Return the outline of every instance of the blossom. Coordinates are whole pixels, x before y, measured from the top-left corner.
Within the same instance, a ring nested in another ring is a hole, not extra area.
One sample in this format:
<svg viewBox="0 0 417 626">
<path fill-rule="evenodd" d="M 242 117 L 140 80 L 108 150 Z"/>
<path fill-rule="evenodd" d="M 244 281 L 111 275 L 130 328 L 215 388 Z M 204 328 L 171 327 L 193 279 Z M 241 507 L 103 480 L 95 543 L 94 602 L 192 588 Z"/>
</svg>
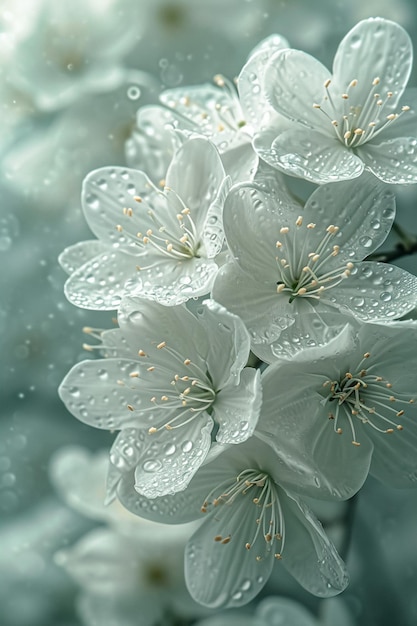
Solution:
<svg viewBox="0 0 417 626">
<path fill-rule="evenodd" d="M 268 367 L 262 378 L 264 400 L 257 432 L 282 454 L 283 448 L 290 459 L 294 452 L 319 468 L 317 479 L 318 490 L 327 489 L 337 497 L 350 497 L 361 487 L 369 472 L 380 481 L 395 487 L 411 487 L 417 479 L 415 453 L 417 446 L 415 369 L 413 365 L 417 355 L 416 322 L 347 325 L 341 334 L 326 346 L 315 349 L 310 357 L 296 358 L 291 362 L 281 360 Z"/>
<path fill-rule="evenodd" d="M 365 321 L 390 320 L 401 316 L 415 307 L 417 300 L 417 278 L 395 266 L 362 260 L 383 242 L 390 230 L 395 214 L 395 202 L 392 193 L 371 175 L 364 175 L 358 184 L 349 180 L 325 185 L 314 191 L 303 208 L 270 179 L 263 185 L 248 183 L 233 187 L 228 195 L 224 210 L 224 226 L 227 242 L 234 259 L 222 267 L 215 281 L 212 293 L 214 298 L 243 319 L 251 335 L 253 352 L 267 362 L 282 356 L 290 356 L 302 349 L 324 344 L 339 332 L 346 322 L 340 313 Z"/>
<path fill-rule="evenodd" d="M 50 467 L 51 478 L 57 492 L 70 507 L 96 521 L 107 522 L 104 526 L 86 533 L 74 544 L 58 551 L 55 556 L 56 563 L 65 569 L 81 588 L 77 604 L 83 623 L 88 626 L 118 624 L 129 626 L 136 625 L 139 613 L 142 626 L 153 626 L 161 621 L 165 613 L 174 611 L 180 615 L 191 609 L 195 615 L 199 607 L 191 601 L 181 574 L 184 548 L 187 540 L 195 528 L 193 524 L 173 526 L 163 525 L 147 521 L 130 513 L 116 501 L 104 507 L 106 471 L 109 463 L 107 451 L 103 450 L 93 454 L 80 447 L 66 447 L 57 451 L 52 460 Z"/>
<path fill-rule="evenodd" d="M 272 35 L 265 39 L 251 52 L 250 60 L 241 73 L 238 83 L 239 93 L 232 81 L 219 74 L 214 77 L 213 84 L 207 83 L 201 85 L 180 87 L 166 90 L 159 97 L 166 108 L 159 106 L 147 106 L 139 108 L 136 127 L 126 145 L 127 162 L 133 167 L 146 170 L 151 163 L 155 176 L 161 176 L 182 137 L 198 134 L 205 136 L 213 142 L 219 150 L 226 173 L 231 176 L 233 183 L 252 179 L 258 162 L 258 158 L 252 147 L 253 124 L 259 121 L 258 87 L 254 82 L 255 73 L 259 71 L 266 57 L 266 52 L 271 50 L 275 51 L 286 48 L 288 44 L 284 38 L 278 35 Z"/>
<path fill-rule="evenodd" d="M 128 476 L 123 477 L 118 488 L 118 497 L 129 510 L 148 519 L 170 523 L 179 523 L 207 517 L 188 542 L 185 553 L 185 578 L 190 593 L 196 601 L 211 608 L 239 607 L 246 604 L 257 595 L 267 582 L 275 562 L 280 561 L 298 582 L 312 593 L 324 597 L 332 596 L 343 590 L 348 583 L 344 565 L 319 523 L 308 508 L 287 485 L 285 477 L 289 470 L 281 471 L 281 464 L 271 448 L 255 437 L 237 446 L 218 449 L 213 448 L 210 462 L 201 467 L 184 492 L 155 499 L 151 503 L 133 490 Z"/>
<path fill-rule="evenodd" d="M 403 95 L 412 66 L 412 46 L 410 38 L 403 28 L 394 22 L 380 18 L 369 18 L 358 23 L 345 37 L 340 44 L 333 62 L 333 74 L 317 60 L 304 52 L 290 49 L 279 51 L 271 56 L 263 74 L 263 88 L 270 103 L 281 119 L 274 118 L 260 129 L 254 139 L 254 146 L 261 158 L 292 175 L 303 177 L 319 184 L 357 177 L 366 169 L 386 183 L 413 183 L 417 181 L 417 138 L 415 129 L 414 98 L 410 92 Z"/>
<path fill-rule="evenodd" d="M 205 301 L 196 317 L 183 306 L 169 308 L 147 301 L 125 298 L 119 310 L 120 329 L 103 332 L 101 348 L 107 352 L 108 358 L 81 362 L 72 369 L 61 384 L 60 395 L 70 411 L 80 420 L 95 427 L 111 430 L 121 429 L 111 451 L 110 496 L 122 473 L 135 468 L 135 485 L 138 490 L 152 497 L 184 489 L 195 472 L 204 461 L 211 446 L 213 428 L 216 423 L 215 439 L 221 443 L 241 443 L 253 434 L 259 414 L 261 399 L 259 371 L 245 367 L 249 354 L 249 336 L 241 320 L 213 301 Z"/>
<path fill-rule="evenodd" d="M 77 257 L 87 261 L 77 265 L 65 285 L 65 293 L 72 303 L 85 308 L 104 310 L 117 308 L 124 294 L 137 295 L 169 305 L 181 304 L 191 297 L 207 294 L 218 268 L 215 259 L 223 245 L 223 232 L 221 222 L 221 210 L 228 183 L 216 148 L 205 138 L 191 138 L 176 153 L 168 170 L 163 191 L 157 188 L 143 171 L 117 167 L 105 167 L 91 172 L 84 181 L 82 200 L 86 220 L 100 241 L 87 241 L 65 250 L 59 259 L 64 267 L 72 265 Z"/>
<path fill-rule="evenodd" d="M 13 61 L 14 73 L 9 77 L 14 86 L 33 99 L 38 108 L 48 111 L 54 111 L 75 101 L 80 95 L 110 88 L 119 82 L 122 75 L 121 59 L 135 44 L 138 34 L 138 26 L 144 22 L 138 18 L 140 11 L 128 0 L 105 0 L 105 10 L 93 0 L 75 0 L 69 4 L 56 3 L 52 0 L 42 0 L 32 18 L 31 27 L 16 43 Z"/>
</svg>

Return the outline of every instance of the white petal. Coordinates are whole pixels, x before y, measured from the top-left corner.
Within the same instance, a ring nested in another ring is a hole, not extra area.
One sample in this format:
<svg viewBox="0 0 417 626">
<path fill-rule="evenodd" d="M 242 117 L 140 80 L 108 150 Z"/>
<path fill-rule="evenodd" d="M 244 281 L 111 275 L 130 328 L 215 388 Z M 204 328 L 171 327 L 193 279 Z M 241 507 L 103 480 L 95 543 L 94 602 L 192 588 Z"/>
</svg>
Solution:
<svg viewBox="0 0 417 626">
<path fill-rule="evenodd" d="M 145 264 L 126 284 L 126 291 L 133 296 L 147 298 L 166 306 L 173 306 L 181 304 L 191 298 L 205 295 L 209 293 L 211 287 L 218 269 L 216 262 L 205 257 L 191 257 L 183 261 L 178 261 L 172 258 L 166 258 L 161 255 L 147 254 Z M 149 266 L 145 265 L 149 262 Z"/>
<path fill-rule="evenodd" d="M 76 271 L 80 267 L 93 258 L 106 251 L 106 246 L 98 240 L 90 240 L 88 241 L 82 241 L 66 248 L 59 256 L 58 260 L 63 270 L 69 275 Z"/>
<path fill-rule="evenodd" d="M 306 202 L 306 214 L 311 221 L 323 224 L 323 219 L 329 220 L 326 225 L 331 223 L 339 227 L 339 231 L 334 241 L 340 246 L 343 259 L 360 260 L 367 256 L 383 243 L 390 231 L 395 215 L 395 197 L 391 190 L 381 184 L 372 176 L 366 173 L 357 181 L 344 181 L 333 184 L 324 185 L 316 189 Z M 339 256 L 334 258 L 337 264 Z"/>
<path fill-rule="evenodd" d="M 152 440 L 150 447 L 142 457 L 135 471 L 135 489 L 141 494 L 149 498 L 153 498 L 176 493 L 185 489 L 194 475 L 205 459 L 211 444 L 211 433 L 213 426 L 213 420 L 205 413 L 200 415 L 186 426 L 170 431 L 163 429 L 151 436 Z"/>
<path fill-rule="evenodd" d="M 220 443 L 240 443 L 247 440 L 253 433 L 258 420 L 262 398 L 262 394 L 259 371 L 251 368 L 245 368 L 241 373 L 239 385 L 226 387 L 217 394 L 213 409 L 213 416 L 215 420 L 219 425 L 219 429 L 216 436 L 216 440 Z"/>
<path fill-rule="evenodd" d="M 249 356 L 250 342 L 248 333 L 241 319 L 230 312 L 213 300 L 206 300 L 197 313 L 204 333 L 208 339 L 208 350 L 206 358 L 206 367 L 212 378 L 214 389 L 218 390 L 230 384 L 237 384 L 242 370 L 246 364 Z"/>
<path fill-rule="evenodd" d="M 237 183 L 253 179 L 258 163 L 258 156 L 254 151 L 250 141 L 246 141 L 237 146 L 227 150 L 221 155 L 222 161 L 225 171 L 231 178 L 233 183 Z"/>
<path fill-rule="evenodd" d="M 150 590 L 139 592 L 136 589 L 136 593 L 127 594 L 119 591 L 113 594 L 100 594 L 82 593 L 77 602 L 77 607 L 83 624 L 87 626 L 96 626 L 98 623 L 101 626 L 112 626 L 124 624 L 123 626 L 138 626 L 138 614 L 140 614 L 140 626 L 153 626 L 163 619 L 164 603 L 160 601 L 160 592 L 158 602 Z"/>
<path fill-rule="evenodd" d="M 271 165 L 291 175 L 305 178 L 315 183 L 320 184 L 355 178 L 362 173 L 364 166 L 361 160 L 341 143 L 336 137 L 328 136 L 316 130 L 309 130 L 299 124 L 278 134 L 274 134 L 274 128 L 261 131 L 255 135 L 253 145 L 259 156 Z"/>
<path fill-rule="evenodd" d="M 247 273 L 242 271 L 236 263 L 228 263 L 221 268 L 216 277 L 212 291 L 213 298 L 222 304 L 230 311 L 240 316 L 248 329 L 252 344 L 252 350 L 257 353 L 258 348 L 262 351 L 262 343 L 269 352 L 268 346 L 278 338 L 283 330 L 294 323 L 294 307 L 288 306 L 288 298 L 284 303 L 284 299 L 279 298 L 276 292 L 276 282 L 271 279 L 270 283 L 260 283 L 257 278 L 253 278 Z"/>
<path fill-rule="evenodd" d="M 393 92 L 391 106 L 395 107 L 407 83 L 411 71 L 413 54 L 412 45 L 410 38 L 405 30 L 397 23 L 381 18 L 370 18 L 360 22 L 352 29 L 348 33 L 341 42 L 334 59 L 333 68 L 335 87 L 340 93 L 344 93 L 350 82 L 354 79 L 358 80 L 357 89 L 360 95 L 358 99 L 363 104 L 369 92 L 372 88 L 372 81 L 377 77 L 381 80 L 375 89 L 383 95 L 389 91 Z"/>
<path fill-rule="evenodd" d="M 127 168 L 113 167 L 105 167 L 91 172 L 84 180 L 82 194 L 82 201 L 85 217 L 91 229 L 98 238 L 134 254 L 139 252 L 136 235 L 138 231 L 144 232 L 153 225 L 150 221 L 146 211 L 150 208 L 163 215 L 167 213 L 165 196 L 156 188 L 144 172 Z M 134 196 L 143 199 L 140 203 L 135 201 Z M 131 216 L 122 209 L 131 209 Z"/>
<path fill-rule="evenodd" d="M 238 78 L 238 88 L 243 111 L 246 121 L 249 122 L 253 129 L 257 129 L 261 123 L 265 112 L 270 110 L 271 106 L 265 97 L 263 81 L 263 76 L 265 69 L 267 63 L 273 54 L 279 50 L 290 47 L 287 40 L 279 35 L 274 34 L 263 40 L 251 53 L 247 62 L 243 68 Z"/>
<path fill-rule="evenodd" d="M 365 164 L 366 168 L 385 183 L 402 184 L 411 184 L 417 182 L 417 137 L 401 137 L 378 142 L 379 137 L 374 141 L 368 142 L 359 148 L 358 154 Z M 382 140 L 384 136 L 382 132 L 380 138 Z"/>
<path fill-rule="evenodd" d="M 138 426 L 138 419 L 134 412 L 128 409 L 128 405 L 138 408 L 142 403 L 149 404 L 148 395 L 143 398 L 140 390 L 132 389 L 132 380 L 130 373 L 136 372 L 141 368 L 141 364 L 136 361 L 125 359 L 106 359 L 93 361 L 84 361 L 74 366 L 64 379 L 60 386 L 59 391 L 60 396 L 70 412 L 81 421 L 95 427 L 110 430 L 121 428 Z"/>
<path fill-rule="evenodd" d="M 231 506 L 220 506 L 218 513 L 207 520 L 191 538 L 186 546 L 185 559 L 185 575 L 187 586 L 193 598 L 201 604 L 210 608 L 230 608 L 245 605 L 259 593 L 269 578 L 274 562 L 274 555 L 272 550 L 260 562 L 255 558 L 259 554 L 264 554 L 266 544 L 263 534 L 259 533 L 250 550 L 245 549 L 245 544 L 252 541 L 257 527 L 256 518 L 260 512 L 248 497 L 242 497 L 235 500 Z M 224 544 L 213 539 L 217 535 L 224 537 L 231 535 L 231 542 Z"/>
<path fill-rule="evenodd" d="M 209 206 L 213 203 L 217 196 L 225 176 L 224 169 L 218 151 L 210 141 L 201 137 L 194 137 L 185 142 L 175 155 L 166 175 L 166 185 L 174 190 L 184 202 L 185 206 L 191 210 L 191 214 L 199 232 L 206 218 Z"/>
<path fill-rule="evenodd" d="M 266 95 L 275 110 L 289 119 L 303 125 L 305 133 L 305 128 L 321 130 L 327 136 L 332 135 L 333 129 L 329 121 L 320 110 L 316 109 L 313 105 L 322 101 L 325 81 L 331 77 L 330 71 L 312 56 L 297 50 L 288 49 L 275 53 L 270 59 L 264 73 L 264 87 Z"/>
<path fill-rule="evenodd" d="M 286 523 L 285 544 L 282 555 L 282 563 L 300 584 L 312 594 L 322 597 L 332 597 L 345 589 L 348 583 L 348 578 L 345 565 L 333 545 L 327 537 L 321 525 L 305 504 L 294 495 L 288 493 L 288 498 L 282 497 L 282 507 Z"/>
<path fill-rule="evenodd" d="M 75 271 L 67 280 L 64 288 L 67 299 L 75 305 L 83 308 L 95 310 L 113 310 L 117 308 L 127 291 L 126 282 L 136 271 L 137 257 L 109 248 L 107 251 L 89 260 Z"/>
<path fill-rule="evenodd" d="M 356 317 L 364 321 L 387 321 L 401 317 L 414 309 L 417 305 L 417 277 L 395 266 L 383 263 L 369 262 L 363 262 L 354 267 L 350 277 L 342 282 L 332 292 L 337 299 L 337 303 L 352 311 Z"/>
<path fill-rule="evenodd" d="M 139 109 L 137 116 L 136 128 L 126 143 L 126 159 L 129 166 L 139 170 L 143 170 L 149 173 L 156 186 L 165 177 L 176 147 L 176 136 L 173 130 L 179 126 L 178 116 L 163 107 L 157 106 L 144 106 Z"/>
<path fill-rule="evenodd" d="M 131 344 L 144 351 L 152 359 L 163 365 L 170 362 L 171 356 L 156 346 L 165 341 L 170 348 L 174 348 L 180 356 L 184 354 L 184 359 L 189 358 L 200 367 L 204 366 L 209 348 L 208 339 L 201 325 L 195 316 L 183 306 L 173 307 L 168 308 L 156 303 L 137 298 L 125 298 L 122 302 L 118 312 L 118 321 L 123 334 Z"/>
<path fill-rule="evenodd" d="M 232 188 L 226 200 L 223 219 L 225 232 L 228 245 L 241 268 L 260 282 L 270 284 L 272 280 L 276 284 L 277 267 L 276 258 L 276 243 L 279 235 L 280 221 L 283 213 L 287 214 L 292 210 L 299 211 L 300 207 L 288 196 L 284 190 L 273 188 L 266 192 L 263 185 L 253 184 L 238 185 Z"/>
</svg>

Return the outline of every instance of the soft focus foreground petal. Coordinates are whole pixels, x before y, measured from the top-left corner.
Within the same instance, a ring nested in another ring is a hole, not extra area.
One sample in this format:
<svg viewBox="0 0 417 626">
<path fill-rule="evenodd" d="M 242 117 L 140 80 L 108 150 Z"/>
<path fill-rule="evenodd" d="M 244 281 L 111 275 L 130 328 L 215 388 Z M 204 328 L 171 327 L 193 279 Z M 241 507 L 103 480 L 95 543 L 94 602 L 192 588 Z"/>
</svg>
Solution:
<svg viewBox="0 0 417 626">
<path fill-rule="evenodd" d="M 393 92 L 389 106 L 395 107 L 407 84 L 412 65 L 413 53 L 411 40 L 406 31 L 397 23 L 377 17 L 363 20 L 350 30 L 341 42 L 336 53 L 333 64 L 334 91 L 344 93 L 351 80 L 357 79 L 358 83 L 355 89 L 363 96 L 357 100 L 364 102 L 372 86 L 372 81 L 378 77 L 380 81 L 376 90 L 382 94 Z"/>
<path fill-rule="evenodd" d="M 226 609 L 225 611 L 197 622 L 196 622 L 195 626 L 268 626 L 270 625 L 260 618 L 247 614 L 241 614 L 241 612 L 232 613 L 234 612 Z"/>
<path fill-rule="evenodd" d="M 83 622 L 87 626 L 130 626 L 138 626 L 138 616 L 140 613 L 140 626 L 153 626 L 163 619 L 163 611 L 164 607 L 163 603 L 157 601 L 149 592 L 145 594 L 127 595 L 119 593 L 105 595 L 101 594 L 83 593 L 77 603 L 79 613 Z"/>
<path fill-rule="evenodd" d="M 258 420 L 262 399 L 262 392 L 260 378 L 260 372 L 251 368 L 246 368 L 241 372 L 239 385 L 230 385 L 218 393 L 216 399 L 213 409 L 213 417 L 219 425 L 219 429 L 216 436 L 216 440 L 220 443 L 240 443 L 248 439 L 253 433 Z"/>
<path fill-rule="evenodd" d="M 135 267 L 137 258 L 129 254 L 116 250 L 109 249 L 94 257 L 76 269 L 67 280 L 64 287 L 66 297 L 73 305 L 92 310 L 113 310 L 118 307 L 126 290 L 126 282 L 136 271 Z"/>
<path fill-rule="evenodd" d="M 84 361 L 75 365 L 65 377 L 59 388 L 60 397 L 71 413 L 81 421 L 97 428 L 112 430 L 121 428 L 138 426 L 138 419 L 133 411 L 129 410 L 128 406 L 140 407 L 142 400 L 141 391 L 132 389 L 130 373 L 137 372 L 141 365 L 136 361 L 125 359 L 111 359 Z M 149 404 L 147 395 L 144 401 Z"/>
<path fill-rule="evenodd" d="M 365 164 L 366 168 L 385 183 L 400 184 L 411 184 L 417 182 L 417 130 L 415 137 L 401 137 L 379 142 L 376 141 L 368 142 L 359 148 L 357 152 Z M 381 140 L 383 136 L 381 133 Z"/>
<path fill-rule="evenodd" d="M 73 548 L 58 553 L 57 560 L 71 575 L 78 583 L 92 592 L 106 594 L 110 592 L 125 592 L 132 589 L 137 566 L 136 559 L 132 557 L 132 548 L 129 541 L 115 532 L 107 529 L 98 529 L 86 534 Z"/>
<path fill-rule="evenodd" d="M 324 220 L 339 227 L 336 241 L 345 257 L 351 260 L 362 259 L 372 253 L 386 238 L 391 228 L 395 215 L 395 197 L 391 190 L 368 174 L 363 174 L 359 180 L 339 182 L 320 186 L 311 195 L 305 205 L 306 219 L 323 224 Z"/>
<path fill-rule="evenodd" d="M 317 621 L 311 614 L 302 604 L 288 598 L 282 597 L 269 597 L 262 600 L 258 606 L 257 615 L 264 620 L 266 625 L 271 626 L 285 626 L 317 626 Z"/>
<path fill-rule="evenodd" d="M 218 194 L 221 185 L 226 175 L 218 152 L 213 143 L 203 137 L 197 137 L 187 140 L 176 153 L 167 173 L 166 180 L 167 187 L 171 188 L 180 196 L 186 207 L 190 209 L 198 231 L 200 230 L 205 220 L 209 206 L 213 203 Z"/>
<path fill-rule="evenodd" d="M 259 533 L 250 550 L 245 549 L 245 544 L 252 540 L 257 526 L 256 519 L 259 513 L 257 507 L 249 505 L 244 497 L 235 501 L 232 506 L 225 505 L 221 506 L 215 516 L 210 518 L 196 531 L 187 544 L 185 554 L 185 575 L 187 586 L 193 598 L 198 602 L 210 608 L 231 608 L 245 605 L 259 593 L 269 578 L 274 562 L 274 554 L 272 549 L 258 562 L 256 555 L 265 553 L 265 540 L 263 534 Z M 229 542 L 215 541 L 216 536 L 221 536 L 225 539 L 231 537 Z"/>
<path fill-rule="evenodd" d="M 344 590 L 348 583 L 348 578 L 345 565 L 334 547 L 325 534 L 321 525 L 306 505 L 293 494 L 287 494 L 289 497 L 282 497 L 282 503 L 283 513 L 286 519 L 285 545 L 282 554 L 282 563 L 295 579 L 309 592 L 321 597 L 330 597 L 336 595 Z"/>
<path fill-rule="evenodd" d="M 204 461 L 211 445 L 211 433 L 213 426 L 213 421 L 208 414 L 204 413 L 199 416 L 198 420 L 193 420 L 184 428 L 169 430 L 162 430 L 153 435 L 148 449 L 141 459 L 135 471 L 135 489 L 141 494 L 149 498 L 153 498 L 175 493 L 185 489 L 195 473 Z"/>
<path fill-rule="evenodd" d="M 224 264 L 216 276 L 212 291 L 213 298 L 222 304 L 230 311 L 240 316 L 248 329 L 252 344 L 252 350 L 257 353 L 258 348 L 262 350 L 261 343 L 267 346 L 278 338 L 283 330 L 294 323 L 295 319 L 289 306 L 282 309 L 277 308 L 276 281 L 271 280 L 269 284 L 262 283 L 241 270 L 236 262 Z"/>
<path fill-rule="evenodd" d="M 273 128 L 261 131 L 255 135 L 253 145 L 259 156 L 271 165 L 291 175 L 305 178 L 316 184 L 320 184 L 355 178 L 362 173 L 364 166 L 360 158 L 342 144 L 336 137 L 328 136 L 316 130 L 307 129 L 300 124 L 298 126 L 276 133 Z"/>
<path fill-rule="evenodd" d="M 276 53 L 270 58 L 264 74 L 264 87 L 267 98 L 275 110 L 289 119 L 303 125 L 306 133 L 306 126 L 310 129 L 321 129 L 325 135 L 330 135 L 332 128 L 327 118 L 312 106 L 316 103 L 320 103 L 323 95 L 323 85 L 331 75 L 328 69 L 312 56 L 297 50 L 287 49 Z"/>
<path fill-rule="evenodd" d="M 97 240 L 89 240 L 87 241 L 82 241 L 68 247 L 59 255 L 58 260 L 63 270 L 69 275 L 76 271 L 80 267 L 95 257 L 98 256 L 106 250 L 106 246 L 101 242 Z"/>
<path fill-rule="evenodd" d="M 208 345 L 208 350 L 205 357 L 206 361 L 206 368 L 210 373 L 214 389 L 219 390 L 230 384 L 238 384 L 241 371 L 246 364 L 249 356 L 250 344 L 249 335 L 241 319 L 230 312 L 213 300 L 206 300 L 197 313 L 201 328 L 200 332 L 205 338 Z"/>
<path fill-rule="evenodd" d="M 354 267 L 348 279 L 341 282 L 334 290 L 334 295 L 342 309 L 346 306 L 355 316 L 363 321 L 380 321 L 389 320 L 401 317 L 416 307 L 417 303 L 417 277 L 396 266 L 374 262 L 361 262 Z"/>
<path fill-rule="evenodd" d="M 102 451 L 94 455 L 84 448 L 76 446 L 68 446 L 58 450 L 53 456 L 50 463 L 49 470 L 51 481 L 59 494 L 67 504 L 84 515 L 97 520 L 106 520 L 109 516 L 104 505 L 105 483 L 105 477 L 108 464 L 108 451 Z M 88 475 L 88 481 L 85 480 Z"/>
</svg>

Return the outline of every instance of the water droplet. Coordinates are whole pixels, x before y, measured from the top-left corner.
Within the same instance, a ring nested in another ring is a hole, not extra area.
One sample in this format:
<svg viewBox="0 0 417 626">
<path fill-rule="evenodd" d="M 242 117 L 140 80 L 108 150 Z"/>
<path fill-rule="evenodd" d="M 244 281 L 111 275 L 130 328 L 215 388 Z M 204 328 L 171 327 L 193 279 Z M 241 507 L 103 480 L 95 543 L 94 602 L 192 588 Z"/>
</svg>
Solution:
<svg viewBox="0 0 417 626">
<path fill-rule="evenodd" d="M 167 444 L 164 449 L 164 454 L 168 456 L 170 456 L 174 454 L 176 450 L 176 446 L 173 444 Z"/>
<path fill-rule="evenodd" d="M 187 453 L 191 451 L 193 447 L 193 443 L 190 441 L 187 441 L 183 442 L 181 447 L 182 447 L 183 452 Z"/>
<path fill-rule="evenodd" d="M 130 100 L 137 100 L 139 99 L 141 95 L 141 91 L 139 87 L 135 85 L 131 85 L 128 89 L 127 91 L 127 95 Z"/>
<path fill-rule="evenodd" d="M 155 472 L 161 469 L 162 465 L 161 461 L 157 460 L 148 460 L 143 463 L 143 470 L 150 473 Z"/>
<path fill-rule="evenodd" d="M 382 292 L 380 295 L 380 299 L 385 302 L 389 302 L 392 298 L 392 295 L 388 292 Z"/>
<path fill-rule="evenodd" d="M 366 236 L 364 236 L 359 239 L 360 246 L 361 245 L 366 248 L 368 248 L 372 246 L 373 241 L 370 237 Z"/>
</svg>

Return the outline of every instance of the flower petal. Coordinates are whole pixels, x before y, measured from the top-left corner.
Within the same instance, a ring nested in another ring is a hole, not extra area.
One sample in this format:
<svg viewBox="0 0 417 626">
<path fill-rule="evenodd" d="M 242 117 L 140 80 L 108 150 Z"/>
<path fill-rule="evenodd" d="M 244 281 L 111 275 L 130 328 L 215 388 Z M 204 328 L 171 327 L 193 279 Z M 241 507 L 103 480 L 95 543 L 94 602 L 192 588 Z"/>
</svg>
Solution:
<svg viewBox="0 0 417 626">
<path fill-rule="evenodd" d="M 413 52 L 410 38 L 406 31 L 397 23 L 378 17 L 364 20 L 355 25 L 347 34 L 340 43 L 333 62 L 334 88 L 341 93 L 345 92 L 348 85 L 355 78 L 359 84 L 354 88 L 360 95 L 357 99 L 363 103 L 372 87 L 372 82 L 377 76 L 380 81 L 377 88 L 379 93 L 393 92 L 390 102 L 391 107 L 395 107 L 407 84 L 412 65 Z"/>
<path fill-rule="evenodd" d="M 271 165 L 291 175 L 305 178 L 315 183 L 320 184 L 355 178 L 362 173 L 364 166 L 360 158 L 347 148 L 334 136 L 328 136 L 317 130 L 309 130 L 300 124 L 278 133 L 272 127 L 255 135 L 253 145 L 259 156 Z"/>
<path fill-rule="evenodd" d="M 230 176 L 233 183 L 238 183 L 244 181 L 253 179 L 258 163 L 258 156 L 254 151 L 250 141 L 246 141 L 237 146 L 227 150 L 221 155 L 222 162 L 226 173 Z"/>
<path fill-rule="evenodd" d="M 229 386 L 222 390 L 217 394 L 213 409 L 213 417 L 219 425 L 219 429 L 216 436 L 216 440 L 220 443 L 240 443 L 247 440 L 253 433 L 258 420 L 262 398 L 262 394 L 259 371 L 250 368 L 246 368 L 241 372 L 239 385 L 233 386 Z"/>
<path fill-rule="evenodd" d="M 147 213 L 147 209 L 160 210 L 164 216 L 169 213 L 166 208 L 166 198 L 153 184 L 144 172 L 127 168 L 113 167 L 104 167 L 91 172 L 84 180 L 82 194 L 82 203 L 85 216 L 89 226 L 98 238 L 134 254 L 140 251 L 138 247 L 139 240 L 136 235 L 139 230 L 144 232 L 153 226 Z M 141 202 L 134 201 L 134 197 L 141 197 Z"/>
<path fill-rule="evenodd" d="M 82 308 L 97 310 L 115 310 L 119 305 L 123 296 L 127 291 L 127 281 L 135 272 L 137 257 L 115 250 L 110 249 L 94 257 L 75 270 L 67 280 L 64 289 L 67 299 L 73 304 Z"/>
<path fill-rule="evenodd" d="M 210 608 L 231 608 L 245 605 L 259 593 L 269 578 L 274 562 L 274 554 L 271 549 L 263 559 L 257 560 L 256 555 L 265 553 L 265 540 L 263 534 L 259 533 L 250 550 L 245 549 L 245 544 L 252 541 L 257 527 L 256 519 L 259 513 L 258 508 L 250 502 L 248 507 L 247 497 L 234 500 L 233 506 L 221 505 L 216 516 L 212 516 L 196 531 L 187 544 L 185 555 L 185 575 L 187 586 L 193 598 L 201 604 Z M 232 537 L 228 543 L 214 540 L 215 536 Z"/>
<path fill-rule="evenodd" d="M 365 164 L 366 168 L 385 183 L 400 184 L 411 184 L 417 182 L 417 136 L 413 137 L 401 137 L 380 142 L 372 141 L 366 143 L 356 151 Z"/>
<path fill-rule="evenodd" d="M 321 525 L 306 505 L 293 494 L 288 493 L 287 498 L 282 497 L 283 514 L 286 521 L 285 544 L 282 554 L 282 563 L 295 579 L 306 589 L 311 593 L 320 597 L 331 597 L 343 591 L 349 583 L 345 565 L 333 545 L 326 536 Z"/>
<path fill-rule="evenodd" d="M 265 69 L 263 84 L 267 98 L 276 111 L 294 122 L 303 125 L 305 134 L 308 134 L 305 128 L 321 130 L 323 134 L 329 136 L 332 132 L 332 127 L 327 118 L 312 105 L 322 102 L 325 81 L 331 77 L 330 71 L 316 59 L 308 54 L 294 49 L 286 49 L 277 52 L 271 57 Z"/>
<path fill-rule="evenodd" d="M 230 311 L 240 316 L 248 329 L 252 343 L 252 349 L 256 354 L 258 349 L 262 351 L 263 344 L 269 353 L 269 344 L 277 339 L 283 330 L 295 322 L 292 309 L 282 303 L 277 303 L 276 282 L 262 283 L 241 270 L 237 263 L 227 263 L 221 268 L 216 276 L 212 291 L 213 298 L 222 304 Z"/>
<path fill-rule="evenodd" d="M 58 260 L 63 270 L 69 275 L 76 271 L 80 267 L 95 257 L 106 251 L 106 246 L 101 242 L 97 240 L 89 240 L 87 241 L 82 241 L 68 247 L 59 255 Z"/>
<path fill-rule="evenodd" d="M 163 429 L 152 435 L 152 440 L 135 471 L 135 489 L 141 494 L 149 498 L 154 498 L 176 493 L 185 489 L 196 472 L 204 461 L 211 445 L 211 433 L 213 426 L 213 421 L 207 413 L 199 415 L 198 419 L 192 420 L 186 427 L 168 431 Z"/>
<path fill-rule="evenodd" d="M 273 54 L 278 51 L 289 47 L 288 41 L 283 37 L 277 34 L 273 34 L 262 41 L 252 50 L 248 60 L 241 71 L 238 78 L 238 89 L 244 115 L 247 122 L 256 130 L 261 124 L 265 111 L 269 111 L 271 107 L 265 96 L 263 84 L 263 75 L 266 64 Z"/>
<path fill-rule="evenodd" d="M 285 597 L 268 597 L 259 603 L 257 611 L 257 615 L 264 620 L 266 624 L 274 625 L 274 621 L 277 617 L 281 622 L 282 626 L 317 626 L 317 621 L 309 611 L 300 603 Z"/>
<path fill-rule="evenodd" d="M 338 304 L 353 312 L 356 317 L 363 321 L 387 321 L 401 317 L 412 310 L 417 306 L 417 277 L 395 266 L 376 262 L 363 262 L 356 265 L 348 279 L 342 281 L 332 292 L 336 299 Z"/>
<path fill-rule="evenodd" d="M 96 360 L 84 361 L 75 365 L 65 377 L 59 388 L 60 397 L 71 413 L 81 421 L 97 428 L 112 430 L 121 428 L 138 426 L 138 418 L 136 413 L 128 409 L 128 405 L 137 408 L 144 402 L 150 404 L 147 396 L 143 399 L 141 391 L 132 389 L 132 379 L 129 374 L 138 371 L 142 365 L 136 361 L 125 359 L 109 359 L 103 360 Z"/>
<path fill-rule="evenodd" d="M 213 300 L 206 300 L 197 313 L 203 333 L 208 340 L 208 350 L 206 356 L 206 368 L 210 373 L 214 389 L 219 390 L 230 384 L 237 384 L 242 370 L 246 364 L 249 356 L 250 342 L 248 333 L 241 319 L 230 312 Z"/>
<path fill-rule="evenodd" d="M 180 196 L 186 207 L 190 209 L 197 231 L 201 230 L 207 216 L 207 211 L 218 195 L 221 185 L 226 175 L 218 152 L 213 143 L 203 137 L 193 137 L 184 143 L 176 153 L 167 173 L 166 180 L 167 187 L 171 188 Z"/>
<path fill-rule="evenodd" d="M 375 249 L 383 243 L 390 231 L 395 215 L 395 197 L 391 190 L 381 184 L 372 176 L 366 173 L 357 181 L 344 181 L 333 184 L 324 185 L 316 189 L 308 199 L 305 206 L 306 214 L 311 221 L 321 223 L 327 216 L 327 212 L 331 210 L 331 216 L 327 219 L 340 228 L 336 240 L 341 249 L 341 253 L 350 260 L 360 260 L 372 253 Z"/>
</svg>

